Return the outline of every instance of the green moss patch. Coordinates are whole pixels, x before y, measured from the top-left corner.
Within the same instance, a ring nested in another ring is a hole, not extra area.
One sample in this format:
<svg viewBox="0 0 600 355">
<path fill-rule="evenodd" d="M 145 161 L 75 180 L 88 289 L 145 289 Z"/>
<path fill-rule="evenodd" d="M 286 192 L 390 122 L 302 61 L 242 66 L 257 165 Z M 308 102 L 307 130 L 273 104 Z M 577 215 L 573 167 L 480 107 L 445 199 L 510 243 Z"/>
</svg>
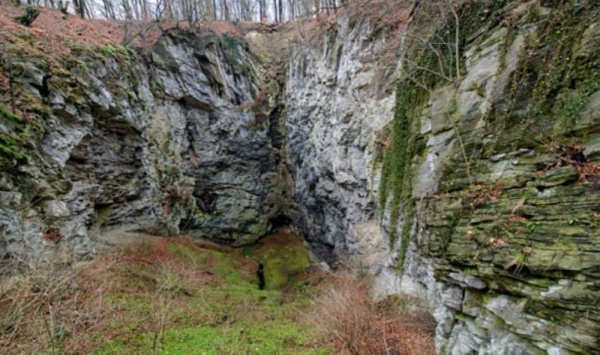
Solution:
<svg viewBox="0 0 600 355">
<path fill-rule="evenodd" d="M 292 282 L 305 271 L 310 264 L 310 260 L 307 248 L 299 237 L 292 233 L 286 228 L 279 228 L 271 234 L 262 239 L 259 245 L 246 252 L 248 254 L 262 265 L 264 278 L 264 288 L 268 290 L 274 290 L 283 288 Z"/>
<path fill-rule="evenodd" d="M 171 354 L 196 353 L 208 354 L 237 353 L 275 354 L 282 353 L 332 353 L 331 349 L 311 342 L 315 335 L 305 325 L 300 316 L 310 305 L 311 292 L 306 289 L 316 287 L 310 283 L 303 284 L 302 292 L 288 291 L 284 293 L 278 289 L 295 282 L 294 276 L 304 272 L 309 263 L 308 253 L 301 240 L 287 230 L 266 237 L 261 244 L 243 250 L 198 243 L 182 238 L 158 238 L 154 241 L 142 243 L 125 251 L 125 262 L 111 267 L 110 278 L 116 283 L 105 300 L 117 313 L 97 336 L 108 340 L 95 347 L 93 352 L 102 354 L 121 353 L 157 352 Z M 263 263 L 268 284 L 265 290 L 260 290 L 257 272 L 259 263 Z"/>
<path fill-rule="evenodd" d="M 0 168 L 8 169 L 17 165 L 19 161 L 26 157 L 27 151 L 27 141 L 31 134 L 27 122 L 19 116 L 11 113 L 8 109 L 0 105 Z"/>
</svg>

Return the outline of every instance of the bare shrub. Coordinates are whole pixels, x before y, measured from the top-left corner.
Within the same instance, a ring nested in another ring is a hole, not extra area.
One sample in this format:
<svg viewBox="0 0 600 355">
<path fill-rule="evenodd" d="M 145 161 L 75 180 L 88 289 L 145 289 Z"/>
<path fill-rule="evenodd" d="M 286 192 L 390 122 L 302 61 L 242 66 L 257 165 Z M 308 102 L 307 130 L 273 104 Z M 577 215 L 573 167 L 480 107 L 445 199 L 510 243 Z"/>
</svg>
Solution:
<svg viewBox="0 0 600 355">
<path fill-rule="evenodd" d="M 412 354 L 416 355 L 429 354 L 435 354 L 433 338 L 435 333 L 436 322 L 433 316 L 428 310 L 421 300 L 405 296 L 392 295 L 376 303 L 376 307 L 379 321 L 379 335 L 382 341 L 374 342 L 372 351 L 376 353 Z"/>
<path fill-rule="evenodd" d="M 78 344 L 66 341 L 94 329 L 101 321 L 105 313 L 109 313 L 111 308 L 105 307 L 103 301 L 104 291 L 107 287 L 105 279 L 97 278 L 98 282 L 93 285 L 93 289 L 83 286 L 80 271 L 76 268 L 55 268 L 50 266 L 29 269 L 18 275 L 4 276 L 0 283 L 0 348 L 2 352 L 15 353 L 37 353 L 44 352 L 55 353 L 59 351 L 59 346 L 64 350 L 73 349 L 82 350 Z"/>
<path fill-rule="evenodd" d="M 370 338 L 372 338 L 376 328 L 376 319 L 375 310 L 371 301 L 368 286 L 364 281 L 357 281 L 347 274 L 335 280 L 322 294 L 315 299 L 313 304 L 314 312 L 311 316 L 311 321 L 318 330 L 340 343 L 343 349 L 353 354 L 362 354 L 367 353 Z"/>
<path fill-rule="evenodd" d="M 172 321 L 174 305 L 176 298 L 180 295 L 191 295 L 190 291 L 184 288 L 188 280 L 193 279 L 188 269 L 172 260 L 169 260 L 157 266 L 154 279 L 155 285 L 155 290 L 148 292 L 148 298 L 150 308 L 148 329 L 152 334 L 152 347 L 153 353 L 157 353 L 164 333 Z"/>
<path fill-rule="evenodd" d="M 394 296 L 378 302 L 372 299 L 369 284 L 365 279 L 358 280 L 349 275 L 344 274 L 338 277 L 314 299 L 311 310 L 308 314 L 307 322 L 332 345 L 340 349 L 342 353 L 357 354 L 408 354 L 421 355 L 434 353 L 433 332 L 435 328 L 435 322 L 431 314 L 415 300 Z"/>
</svg>

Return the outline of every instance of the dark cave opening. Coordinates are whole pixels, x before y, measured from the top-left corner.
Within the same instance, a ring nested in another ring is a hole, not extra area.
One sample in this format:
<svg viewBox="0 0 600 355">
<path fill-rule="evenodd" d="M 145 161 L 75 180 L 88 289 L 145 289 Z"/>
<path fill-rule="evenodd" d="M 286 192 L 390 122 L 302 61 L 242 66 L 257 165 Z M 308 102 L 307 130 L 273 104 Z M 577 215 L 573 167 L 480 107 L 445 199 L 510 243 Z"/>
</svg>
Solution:
<svg viewBox="0 0 600 355">
<path fill-rule="evenodd" d="M 271 227 L 272 230 L 276 229 L 280 227 L 286 227 L 291 226 L 293 222 L 292 221 L 288 216 L 284 215 L 276 215 L 269 220 Z"/>
<path fill-rule="evenodd" d="M 294 233 L 307 243 L 309 250 L 310 248 L 311 255 L 319 261 L 326 262 L 330 267 L 335 268 L 336 262 L 335 263 L 336 258 L 334 254 L 334 246 L 328 244 L 318 240 L 310 238 L 307 238 L 309 232 L 308 229 L 296 220 L 296 221 L 286 215 L 281 214 L 271 218 L 269 221 L 271 225 L 271 231 L 276 232 L 280 229 L 292 229 Z"/>
<path fill-rule="evenodd" d="M 258 284 L 259 290 L 264 290 L 265 288 L 265 280 L 264 269 L 264 265 L 263 263 L 259 263 L 257 271 L 257 274 L 259 285 Z"/>
</svg>

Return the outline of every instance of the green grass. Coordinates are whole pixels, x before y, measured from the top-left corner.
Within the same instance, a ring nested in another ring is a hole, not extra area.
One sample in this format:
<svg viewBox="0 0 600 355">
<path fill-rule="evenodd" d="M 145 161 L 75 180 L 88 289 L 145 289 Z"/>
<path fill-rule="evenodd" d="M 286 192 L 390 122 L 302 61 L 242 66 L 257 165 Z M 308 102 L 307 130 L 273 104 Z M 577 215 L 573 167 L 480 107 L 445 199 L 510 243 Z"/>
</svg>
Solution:
<svg viewBox="0 0 600 355">
<path fill-rule="evenodd" d="M 313 349 L 304 346 L 310 339 L 300 325 L 276 321 L 259 327 L 251 321 L 246 322 L 240 322 L 230 327 L 219 327 L 203 326 L 192 328 L 172 329 L 165 332 L 162 345 L 159 352 L 163 354 L 298 354 L 330 354 L 334 353 L 333 349 L 324 347 Z M 107 346 L 98 354 L 131 353 L 135 349 L 128 343 L 109 341 Z M 152 340 L 152 335 L 142 335 L 142 343 L 150 344 Z"/>
<path fill-rule="evenodd" d="M 308 282 L 302 288 L 301 292 L 283 292 L 277 289 L 259 290 L 257 277 L 251 265 L 262 261 L 273 274 L 279 287 L 288 286 L 296 290 L 291 272 L 298 273 L 305 269 L 309 262 L 307 251 L 298 249 L 302 244 L 266 248 L 262 247 L 251 256 L 241 251 L 223 252 L 172 242 L 166 247 L 170 256 L 169 262 L 176 266 L 163 271 L 165 262 L 153 264 L 146 262 L 121 265 L 113 269 L 120 288 L 109 296 L 106 301 L 118 312 L 105 333 L 111 334 L 103 344 L 91 352 L 101 354 L 148 353 L 155 351 L 164 354 L 221 354 L 226 353 L 271 354 L 334 353 L 333 349 L 323 346 L 315 348 L 308 345 L 316 335 L 304 322 L 301 316 L 309 306 L 312 293 Z M 145 246 L 138 251 L 141 260 L 152 259 L 152 247 Z M 160 284 L 165 284 L 164 278 L 174 284 L 164 291 L 156 291 Z M 194 275 L 203 275 L 201 283 L 194 279 Z M 161 323 L 159 315 L 166 314 Z M 275 268 L 284 270 L 278 274 Z M 155 338 L 159 339 L 155 350 Z"/>
<path fill-rule="evenodd" d="M 165 334 L 165 344 L 163 350 L 165 354 L 189 354 L 193 353 L 212 354 L 235 353 L 271 354 L 294 353 L 318 353 L 323 354 L 332 353 L 331 349 L 304 349 L 304 344 L 310 340 L 300 326 L 280 321 L 274 321 L 263 327 L 257 327 L 251 322 L 241 322 L 230 328 L 203 327 L 172 332 Z"/>
</svg>

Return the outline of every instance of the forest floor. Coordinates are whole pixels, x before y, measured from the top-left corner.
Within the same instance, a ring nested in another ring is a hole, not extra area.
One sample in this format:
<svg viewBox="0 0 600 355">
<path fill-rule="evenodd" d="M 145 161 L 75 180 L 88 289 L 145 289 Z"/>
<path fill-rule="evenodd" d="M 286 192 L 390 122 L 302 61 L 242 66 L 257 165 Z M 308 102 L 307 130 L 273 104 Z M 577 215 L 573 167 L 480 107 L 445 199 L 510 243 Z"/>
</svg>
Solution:
<svg viewBox="0 0 600 355">
<path fill-rule="evenodd" d="M 61 47 L 65 52 L 76 45 L 82 45 L 88 47 L 114 45 L 127 45 L 140 48 L 152 46 L 165 31 L 175 27 L 189 29 L 190 25 L 185 21 L 130 21 L 91 19 L 82 19 L 78 16 L 73 14 L 65 15 L 55 9 L 40 7 L 34 7 L 41 12 L 30 27 L 26 27 L 16 22 L 14 18 L 24 13 L 25 6 L 17 7 L 5 4 L 0 4 L 0 43 L 9 44 L 17 42 L 19 37 L 26 36 L 35 36 L 37 40 L 46 45 L 47 55 L 56 55 L 61 53 Z M 251 31 L 267 33 L 279 30 L 283 26 L 252 22 L 237 22 L 213 21 L 209 23 L 198 23 L 191 26 L 196 31 L 210 31 L 217 35 L 225 33 L 234 36 L 239 37 Z"/>
</svg>

